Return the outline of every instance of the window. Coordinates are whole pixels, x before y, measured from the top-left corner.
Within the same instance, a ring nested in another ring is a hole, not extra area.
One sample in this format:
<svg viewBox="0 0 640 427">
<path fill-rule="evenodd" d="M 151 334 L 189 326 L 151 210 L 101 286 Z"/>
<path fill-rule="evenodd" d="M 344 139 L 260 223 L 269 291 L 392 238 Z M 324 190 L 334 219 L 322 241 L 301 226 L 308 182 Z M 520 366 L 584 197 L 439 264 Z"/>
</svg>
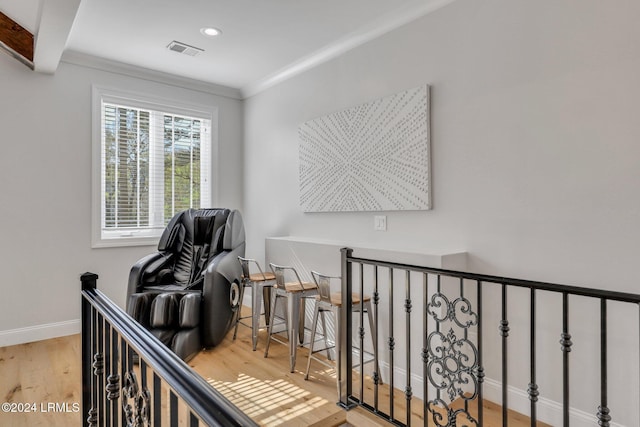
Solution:
<svg viewBox="0 0 640 427">
<path fill-rule="evenodd" d="M 196 107 L 172 106 L 166 101 L 154 101 L 94 87 L 94 170 L 94 201 L 93 247 L 145 244 L 154 244 L 173 215 L 182 210 L 190 208 L 210 207 L 212 190 L 212 121 L 215 112 Z"/>
</svg>

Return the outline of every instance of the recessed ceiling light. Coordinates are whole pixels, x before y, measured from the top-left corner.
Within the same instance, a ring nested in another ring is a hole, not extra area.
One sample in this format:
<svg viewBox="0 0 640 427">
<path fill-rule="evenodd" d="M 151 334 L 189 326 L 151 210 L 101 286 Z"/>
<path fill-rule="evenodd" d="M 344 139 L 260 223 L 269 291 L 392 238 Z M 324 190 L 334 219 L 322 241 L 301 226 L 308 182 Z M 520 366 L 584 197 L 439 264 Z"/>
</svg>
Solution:
<svg viewBox="0 0 640 427">
<path fill-rule="evenodd" d="M 208 37 L 214 37 L 221 34 L 223 32 L 222 31 L 216 28 L 212 27 L 205 27 L 200 29 L 200 32 L 204 35 Z"/>
</svg>

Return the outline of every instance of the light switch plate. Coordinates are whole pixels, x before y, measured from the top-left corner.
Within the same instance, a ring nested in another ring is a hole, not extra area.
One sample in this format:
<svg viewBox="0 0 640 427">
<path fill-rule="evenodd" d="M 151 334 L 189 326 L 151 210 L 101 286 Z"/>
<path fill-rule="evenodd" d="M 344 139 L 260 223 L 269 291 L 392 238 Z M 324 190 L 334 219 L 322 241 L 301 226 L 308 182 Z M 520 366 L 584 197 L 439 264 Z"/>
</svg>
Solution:
<svg viewBox="0 0 640 427">
<path fill-rule="evenodd" d="M 374 216 L 374 230 L 379 231 L 386 231 L 387 226 L 386 225 L 386 217 L 385 215 L 381 215 L 379 216 Z"/>
</svg>

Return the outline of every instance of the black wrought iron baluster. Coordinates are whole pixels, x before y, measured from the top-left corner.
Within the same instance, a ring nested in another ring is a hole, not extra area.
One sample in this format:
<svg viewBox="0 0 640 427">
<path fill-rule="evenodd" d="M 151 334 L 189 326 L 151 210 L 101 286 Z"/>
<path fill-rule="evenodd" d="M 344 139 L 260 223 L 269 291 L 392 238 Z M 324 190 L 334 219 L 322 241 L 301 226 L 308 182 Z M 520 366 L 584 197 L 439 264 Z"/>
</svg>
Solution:
<svg viewBox="0 0 640 427">
<path fill-rule="evenodd" d="M 146 425 L 151 425 L 151 395 L 148 390 L 149 390 L 148 378 L 147 367 L 147 363 L 141 358 L 139 358 L 140 373 L 141 379 L 141 384 L 142 390 L 147 390 L 147 400 L 148 406 L 144 414 L 146 417 L 145 421 Z"/>
<path fill-rule="evenodd" d="M 104 397 L 104 411 L 102 412 L 104 416 L 100 415 L 100 418 L 104 420 L 106 426 L 109 427 L 113 425 L 112 418 L 112 401 L 109 399 L 107 394 L 108 378 L 107 372 L 111 369 L 112 350 L 111 341 L 111 326 L 105 318 L 104 327 L 104 371 L 103 376 L 104 380 L 102 384 L 100 384 Z"/>
<path fill-rule="evenodd" d="M 441 276 L 439 275 L 438 274 L 437 279 L 436 294 L 441 296 Z M 440 333 L 441 331 L 440 325 L 440 321 L 436 318 L 436 333 Z M 437 395 L 437 400 L 440 401 L 441 399 L 441 389 L 438 387 L 436 395 Z"/>
<path fill-rule="evenodd" d="M 394 314 L 393 305 L 393 268 L 389 268 L 389 338 L 388 342 L 389 354 L 389 367 L 390 385 L 389 383 L 390 391 L 390 419 L 394 421 L 394 350 L 395 346 L 393 320 Z"/>
<path fill-rule="evenodd" d="M 502 426 L 507 427 L 508 425 L 508 350 L 509 322 L 507 318 L 507 289 L 506 285 L 502 284 L 502 318 L 499 329 L 502 337 Z"/>
<path fill-rule="evenodd" d="M 423 341 L 422 353 L 421 355 L 423 363 L 423 415 L 424 427 L 428 427 L 428 404 L 429 399 L 428 386 L 428 378 L 427 374 L 428 364 L 428 349 L 427 345 L 428 333 L 428 275 L 425 271 L 423 274 L 423 298 L 422 313 L 423 331 L 422 335 Z"/>
<path fill-rule="evenodd" d="M 482 321 L 482 308 L 483 304 L 482 293 L 482 285 L 481 281 L 477 281 L 477 302 L 478 306 L 477 310 L 478 314 L 477 330 L 478 354 L 478 369 L 477 373 L 478 383 L 478 418 L 479 426 L 483 426 L 483 386 L 485 374 L 484 375 L 483 360 L 483 344 Z"/>
<path fill-rule="evenodd" d="M 600 365 L 601 382 L 600 386 L 601 390 L 601 403 L 598 409 L 597 417 L 598 419 L 598 425 L 601 427 L 609 427 L 611 419 L 610 410 L 608 407 L 608 389 L 607 366 L 607 300 L 603 298 L 601 300 L 600 320 L 601 356 L 601 367 Z"/>
<path fill-rule="evenodd" d="M 569 300 L 567 292 L 563 292 L 562 315 L 563 330 L 560 342 L 563 355 L 563 426 L 568 427 L 570 420 L 570 386 L 569 381 L 570 377 L 569 372 L 569 354 L 571 351 L 572 341 L 569 332 Z"/>
<path fill-rule="evenodd" d="M 128 371 L 127 362 L 127 344 L 122 337 L 119 337 L 120 357 L 120 378 L 122 378 L 123 384 L 122 388 L 124 389 L 124 380 L 126 375 Z M 128 415 L 125 409 L 127 405 L 123 396 L 120 405 L 121 425 L 123 426 L 127 425 L 128 421 Z"/>
<path fill-rule="evenodd" d="M 361 262 L 359 265 L 360 280 L 359 285 L 359 336 L 360 353 L 359 355 L 360 371 L 360 395 L 359 393 L 360 404 L 362 404 L 364 400 L 364 337 L 365 335 L 364 324 L 364 266 Z"/>
<path fill-rule="evenodd" d="M 190 427 L 198 427 L 199 423 L 199 421 L 197 417 L 191 412 L 190 415 Z"/>
<path fill-rule="evenodd" d="M 107 400 L 111 402 L 109 407 L 113 424 L 117 425 L 118 413 L 120 412 L 118 402 L 120 395 L 120 381 L 121 377 L 118 373 L 119 360 L 118 353 L 118 338 L 119 336 L 116 330 L 112 327 L 110 327 L 110 334 L 107 334 L 107 337 L 110 337 L 111 344 L 110 351 L 110 364 L 106 364 L 109 366 L 111 374 L 107 378 L 107 384 L 105 388 L 107 395 Z"/>
<path fill-rule="evenodd" d="M 153 422 L 153 426 L 162 426 L 162 410 L 161 412 L 162 404 L 162 394 L 161 379 L 156 372 L 153 372 Z"/>
<path fill-rule="evenodd" d="M 376 265 L 374 269 L 374 290 L 373 294 L 374 326 L 374 331 L 372 331 L 373 336 L 374 356 L 374 372 L 373 376 L 374 386 L 374 410 L 378 411 L 379 400 L 378 402 L 379 394 L 379 386 L 381 373 L 379 372 L 378 347 L 378 340 L 379 336 L 378 331 L 379 330 L 378 313 L 379 296 L 378 287 L 378 266 Z"/>
<path fill-rule="evenodd" d="M 178 427 L 179 418 L 178 407 L 178 399 L 176 395 L 173 390 L 170 390 L 169 404 L 170 426 L 173 427 Z"/>
<path fill-rule="evenodd" d="M 406 328 L 406 385 L 405 389 L 406 409 L 406 422 L 407 426 L 411 426 L 411 401 L 412 397 L 411 376 L 411 318 L 410 320 L 412 306 L 411 295 L 410 271 L 406 269 L 405 284 L 405 298 Z"/>
<path fill-rule="evenodd" d="M 463 301 L 465 300 L 464 295 L 464 282 L 463 278 L 459 278 L 459 289 L 460 299 L 457 301 Z M 468 329 L 466 326 L 463 330 L 463 338 L 465 342 L 468 342 Z M 469 403 L 467 399 L 463 399 L 464 401 L 464 412 L 468 414 L 469 412 Z M 454 312 L 453 315 L 456 316 L 456 313 Z M 454 310 L 455 310 L 455 304 L 454 306 Z M 465 396 L 460 396 L 463 397 Z"/>
<path fill-rule="evenodd" d="M 537 420 L 537 405 L 539 393 L 536 377 L 536 299 L 536 293 L 535 288 L 531 288 L 530 293 L 530 382 L 528 388 L 528 393 L 530 401 L 530 409 L 531 413 L 530 417 L 531 423 L 531 427 L 535 427 Z"/>
<path fill-rule="evenodd" d="M 437 295 L 441 295 L 441 276 L 437 274 L 437 280 L 436 293 Z M 436 398 L 436 402 L 441 402 L 441 387 L 437 387 Z M 441 333 L 440 329 L 440 322 L 438 318 L 436 316 L 436 333 L 439 334 Z"/>
<path fill-rule="evenodd" d="M 87 416 L 86 421 L 87 426 L 92 427 L 96 427 L 98 424 L 98 412 L 97 408 L 98 402 L 98 381 L 94 372 L 93 363 L 98 351 L 98 344 L 99 337 L 97 328 L 98 322 L 97 310 L 91 306 L 90 313 L 90 320 L 91 324 L 90 329 L 90 352 L 83 356 L 83 370 L 88 368 L 88 374 L 90 377 L 91 392 L 90 403 L 90 407 L 88 411 L 85 415 Z M 88 301 L 83 301 L 83 304 L 88 304 Z M 83 331 L 83 339 L 84 337 L 85 331 Z M 84 410 L 86 410 L 87 406 L 84 406 Z"/>
<path fill-rule="evenodd" d="M 103 316 L 98 313 L 98 351 L 96 355 L 94 355 L 94 374 L 97 380 L 98 408 L 97 406 L 98 414 L 98 427 L 104 427 L 105 423 L 105 419 L 104 415 L 106 411 L 104 388 L 106 384 L 104 372 L 105 372 L 105 362 L 106 322 Z"/>
</svg>

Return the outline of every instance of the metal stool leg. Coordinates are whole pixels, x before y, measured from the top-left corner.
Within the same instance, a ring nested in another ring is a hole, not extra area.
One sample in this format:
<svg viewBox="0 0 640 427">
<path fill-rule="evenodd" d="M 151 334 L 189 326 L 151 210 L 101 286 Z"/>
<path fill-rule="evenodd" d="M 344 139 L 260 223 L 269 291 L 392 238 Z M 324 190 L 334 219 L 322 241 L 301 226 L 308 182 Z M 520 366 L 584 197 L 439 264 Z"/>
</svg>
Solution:
<svg viewBox="0 0 640 427">
<path fill-rule="evenodd" d="M 310 345 L 308 358 L 306 370 L 304 379 L 308 381 L 310 367 L 313 351 L 317 326 L 318 318 L 320 311 L 320 304 L 316 301 L 313 318 L 311 332 Z M 325 333 L 326 335 L 326 328 Z"/>
<path fill-rule="evenodd" d="M 341 396 L 340 383 L 340 377 L 339 373 L 340 369 L 340 345 L 342 338 L 342 332 L 339 320 L 340 318 L 339 308 L 335 306 L 331 306 L 331 310 L 334 316 L 334 322 L 336 334 L 335 341 L 335 346 L 336 358 L 335 362 L 337 395 L 340 397 Z M 348 375 L 351 375 L 351 368 L 343 372 L 348 372 Z"/>
<path fill-rule="evenodd" d="M 237 312 L 235 318 L 235 327 L 233 336 L 232 340 L 235 340 L 237 335 L 238 328 L 241 318 L 241 309 L 243 302 L 244 292 L 245 288 L 247 285 L 243 283 L 240 287 L 239 304 Z M 252 300 L 252 304 L 253 306 L 253 302 Z"/>
<path fill-rule="evenodd" d="M 288 299 L 287 295 L 282 295 L 276 291 L 271 306 L 271 313 L 269 322 L 267 340 L 264 357 L 268 357 L 268 352 L 272 334 L 273 336 L 273 329 L 278 300 L 282 298 Z M 287 308 L 285 306 L 284 313 L 284 322 L 287 334 L 289 334 L 289 328 Z"/>
<path fill-rule="evenodd" d="M 373 318 L 371 303 L 370 301 L 365 301 L 363 304 L 365 310 L 367 311 L 370 328 L 372 340 L 373 352 L 374 350 L 375 367 L 378 378 L 378 384 L 383 384 L 380 370 L 379 365 L 378 355 L 377 340 L 377 331 L 375 328 Z"/>
<path fill-rule="evenodd" d="M 263 288 L 262 284 L 258 285 L 258 283 L 253 283 L 252 288 L 252 339 L 253 351 L 256 351 L 257 344 L 258 338 L 258 333 L 260 320 L 260 316 L 262 303 L 262 292 L 259 291 Z"/>
<path fill-rule="evenodd" d="M 333 360 L 331 356 L 329 343 L 328 342 L 328 335 L 326 323 L 326 318 L 325 314 L 326 310 L 322 310 L 321 313 L 324 338 L 325 346 L 328 360 Z"/>
<path fill-rule="evenodd" d="M 277 301 L 279 297 L 277 293 L 276 294 L 271 305 L 271 313 L 268 330 L 267 340 L 266 344 L 264 357 L 266 358 L 268 356 L 268 352 L 270 344 L 274 321 L 276 309 Z"/>
</svg>

